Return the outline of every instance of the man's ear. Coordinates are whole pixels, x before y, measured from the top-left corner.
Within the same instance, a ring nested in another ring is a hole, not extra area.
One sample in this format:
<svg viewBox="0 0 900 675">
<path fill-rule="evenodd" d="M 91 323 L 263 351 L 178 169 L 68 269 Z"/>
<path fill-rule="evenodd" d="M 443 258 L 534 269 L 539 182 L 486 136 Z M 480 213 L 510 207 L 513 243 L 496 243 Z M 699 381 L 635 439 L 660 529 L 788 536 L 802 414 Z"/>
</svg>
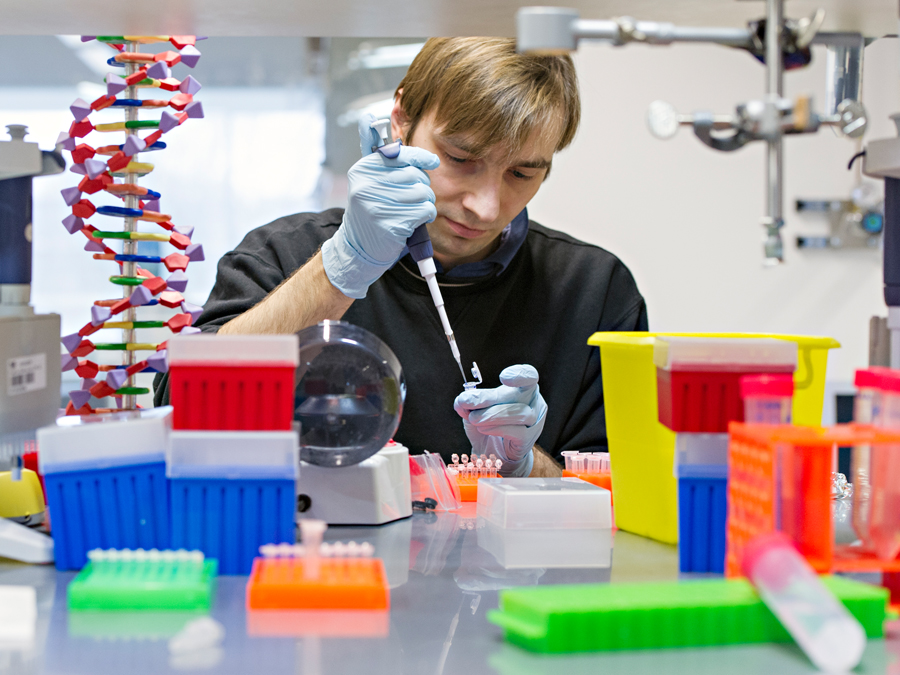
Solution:
<svg viewBox="0 0 900 675">
<path fill-rule="evenodd" d="M 409 124 L 409 118 L 402 106 L 402 89 L 399 89 L 395 97 L 393 107 L 391 113 L 391 132 L 394 140 L 401 139 L 406 145 L 408 140 L 404 136 Z"/>
</svg>

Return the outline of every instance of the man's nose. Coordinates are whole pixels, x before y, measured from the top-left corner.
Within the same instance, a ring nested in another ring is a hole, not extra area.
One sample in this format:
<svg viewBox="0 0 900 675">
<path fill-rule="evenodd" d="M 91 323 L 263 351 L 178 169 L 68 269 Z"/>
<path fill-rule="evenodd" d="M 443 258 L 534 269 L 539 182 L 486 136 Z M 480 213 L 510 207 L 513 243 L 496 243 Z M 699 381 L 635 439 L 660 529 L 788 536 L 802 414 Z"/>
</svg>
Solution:
<svg viewBox="0 0 900 675">
<path fill-rule="evenodd" d="M 463 199 L 463 206 L 477 217 L 479 221 L 486 223 L 492 223 L 499 217 L 501 196 L 501 180 L 495 177 L 482 174 L 474 177 Z"/>
</svg>

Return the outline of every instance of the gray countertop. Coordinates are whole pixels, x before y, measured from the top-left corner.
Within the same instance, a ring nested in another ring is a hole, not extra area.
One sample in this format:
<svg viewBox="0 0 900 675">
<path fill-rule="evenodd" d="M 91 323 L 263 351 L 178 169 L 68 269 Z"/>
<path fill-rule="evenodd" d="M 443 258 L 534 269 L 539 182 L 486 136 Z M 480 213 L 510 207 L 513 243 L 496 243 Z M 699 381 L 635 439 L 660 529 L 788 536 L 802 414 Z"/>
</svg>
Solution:
<svg viewBox="0 0 900 675">
<path fill-rule="evenodd" d="M 219 576 L 211 615 L 226 627 L 224 644 L 177 657 L 169 655 L 167 642 L 188 620 L 180 614 L 108 613 L 70 615 L 66 609 L 66 587 L 74 573 L 57 573 L 53 568 L 0 562 L 0 584 L 27 584 L 37 587 L 39 609 L 37 640 L 29 649 L 7 649 L 0 642 L 0 673 L 61 675 L 100 674 L 133 675 L 178 672 L 329 675 L 339 673 L 374 675 L 381 673 L 426 675 L 496 673 L 503 675 L 615 673 L 760 673 L 783 674 L 816 672 L 794 645 L 756 645 L 721 648 L 652 650 L 571 656 L 539 656 L 503 643 L 500 629 L 486 621 L 485 612 L 498 606 L 498 589 L 535 584 L 616 582 L 679 579 L 676 548 L 620 531 L 610 539 L 597 539 L 591 543 L 589 566 L 569 568 L 539 567 L 543 554 L 559 557 L 560 540 L 522 552 L 515 542 L 493 540 L 474 516 L 473 504 L 456 513 L 416 513 L 412 518 L 379 527 L 333 527 L 326 534 L 326 539 L 368 541 L 376 546 L 376 555 L 384 559 L 391 590 L 391 613 L 381 624 L 350 614 L 303 615 L 273 622 L 247 614 L 244 605 L 246 577 Z M 858 673 L 900 673 L 900 639 L 870 641 Z M 610 546 L 609 554 L 597 554 L 596 546 Z M 505 568 L 485 546 L 505 560 Z"/>
</svg>

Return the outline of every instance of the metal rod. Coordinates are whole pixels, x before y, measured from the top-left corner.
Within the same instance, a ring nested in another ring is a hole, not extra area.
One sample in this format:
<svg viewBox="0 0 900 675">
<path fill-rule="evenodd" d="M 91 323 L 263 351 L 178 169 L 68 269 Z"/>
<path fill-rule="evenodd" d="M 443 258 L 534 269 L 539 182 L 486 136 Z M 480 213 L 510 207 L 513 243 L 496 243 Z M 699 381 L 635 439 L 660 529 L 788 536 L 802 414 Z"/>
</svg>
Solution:
<svg viewBox="0 0 900 675">
<path fill-rule="evenodd" d="M 627 16 L 613 20 L 578 20 L 574 22 L 573 31 L 578 38 L 614 41 L 620 44 L 633 41 L 661 45 L 666 45 L 676 42 L 689 42 L 714 43 L 728 46 L 749 48 L 753 45 L 750 31 L 745 28 L 717 27 L 681 27 L 670 23 L 647 21 L 636 21 Z"/>
<path fill-rule="evenodd" d="M 766 168 L 767 200 L 766 217 L 764 223 L 768 230 L 766 249 L 767 263 L 776 263 L 784 260 L 779 231 L 783 225 L 783 160 L 782 135 L 777 118 L 776 101 L 782 97 L 783 89 L 782 35 L 783 13 L 783 0 L 766 0 L 766 103 L 770 117 L 768 131 Z"/>
<path fill-rule="evenodd" d="M 132 255 L 137 254 L 137 241 L 125 240 L 123 244 L 123 254 Z M 123 365 L 130 366 L 136 362 L 136 352 L 129 350 L 124 350 L 122 358 Z M 138 117 L 138 107 L 127 106 L 125 110 L 126 121 L 136 121 Z M 124 262 L 122 276 L 135 276 L 136 263 L 132 262 Z M 131 195 L 125 195 L 125 208 L 137 209 L 139 201 L 137 196 Z M 124 397 L 123 409 L 136 409 L 136 403 L 135 396 L 129 394 Z M 134 329 L 124 329 L 123 334 L 123 343 L 136 343 Z M 135 218 L 129 217 L 124 219 L 124 230 L 128 232 L 137 231 Z M 126 97 L 130 99 L 137 99 L 137 87 L 133 85 L 126 88 Z M 132 322 L 136 321 L 136 312 L 134 308 L 128 308 L 126 312 L 125 321 Z M 129 184 L 137 184 L 137 175 L 133 173 L 126 173 L 125 182 Z M 132 63 L 126 63 L 126 75 L 130 75 L 137 71 L 137 66 Z M 138 45 L 134 42 L 128 42 L 125 49 L 129 52 L 136 52 Z M 123 297 L 128 297 L 131 290 L 129 286 L 123 286 Z M 126 138 L 137 133 L 135 129 L 125 129 Z M 128 377 L 124 386 L 134 387 L 133 377 Z M 137 161 L 138 155 L 134 154 L 132 161 Z"/>
</svg>

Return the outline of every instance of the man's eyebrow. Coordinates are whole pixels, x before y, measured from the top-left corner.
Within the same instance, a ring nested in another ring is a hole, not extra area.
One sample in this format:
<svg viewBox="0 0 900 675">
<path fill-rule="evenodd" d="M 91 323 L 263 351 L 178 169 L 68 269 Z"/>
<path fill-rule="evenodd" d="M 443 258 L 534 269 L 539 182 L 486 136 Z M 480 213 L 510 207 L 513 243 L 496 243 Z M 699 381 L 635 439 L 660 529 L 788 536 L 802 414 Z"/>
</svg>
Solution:
<svg viewBox="0 0 900 675">
<path fill-rule="evenodd" d="M 438 135 L 442 140 L 457 149 L 467 154 L 478 157 L 479 153 L 474 150 L 475 146 L 462 139 Z M 536 159 L 534 160 L 513 161 L 510 163 L 517 167 L 539 169 L 550 169 L 553 161 L 549 159 Z"/>
</svg>

